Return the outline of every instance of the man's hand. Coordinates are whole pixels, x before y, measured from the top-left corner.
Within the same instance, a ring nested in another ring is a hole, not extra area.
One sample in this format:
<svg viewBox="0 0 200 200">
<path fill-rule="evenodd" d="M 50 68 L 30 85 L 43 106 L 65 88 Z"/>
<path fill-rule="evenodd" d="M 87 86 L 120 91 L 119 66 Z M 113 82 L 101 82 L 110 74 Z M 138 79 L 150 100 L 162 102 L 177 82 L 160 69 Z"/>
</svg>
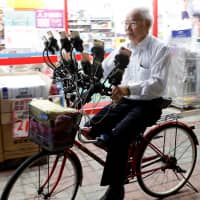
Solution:
<svg viewBox="0 0 200 200">
<path fill-rule="evenodd" d="M 128 86 L 113 86 L 112 89 L 112 93 L 111 98 L 114 102 L 118 102 L 123 98 L 121 97 L 128 96 L 130 95 L 130 92 Z"/>
</svg>

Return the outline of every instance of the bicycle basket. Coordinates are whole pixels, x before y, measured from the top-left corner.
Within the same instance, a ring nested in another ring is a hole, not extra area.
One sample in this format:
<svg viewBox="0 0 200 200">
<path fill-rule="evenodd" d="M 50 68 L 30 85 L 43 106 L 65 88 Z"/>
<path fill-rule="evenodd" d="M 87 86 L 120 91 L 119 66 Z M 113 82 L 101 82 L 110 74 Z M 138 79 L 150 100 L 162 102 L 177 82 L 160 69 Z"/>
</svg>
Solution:
<svg viewBox="0 0 200 200">
<path fill-rule="evenodd" d="M 80 118 L 80 114 L 77 110 L 69 108 L 64 108 L 61 106 L 47 100 L 33 100 L 29 105 L 29 113 L 30 111 L 29 120 L 30 118 L 29 134 L 28 136 L 31 141 L 39 145 L 43 148 L 51 152 L 62 151 L 73 146 L 73 145 L 78 127 L 78 123 L 77 123 Z"/>
</svg>

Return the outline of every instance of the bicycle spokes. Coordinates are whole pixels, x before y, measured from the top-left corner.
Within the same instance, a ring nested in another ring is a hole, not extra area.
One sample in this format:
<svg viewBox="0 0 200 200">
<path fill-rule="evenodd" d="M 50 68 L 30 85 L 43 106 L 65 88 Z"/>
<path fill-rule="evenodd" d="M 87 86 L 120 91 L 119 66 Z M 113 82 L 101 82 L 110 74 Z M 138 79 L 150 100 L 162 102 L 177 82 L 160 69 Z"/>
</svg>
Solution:
<svg viewBox="0 0 200 200">
<path fill-rule="evenodd" d="M 166 196 L 176 191 L 182 187 L 187 181 L 193 171 L 196 160 L 196 146 L 191 136 L 185 129 L 171 126 L 159 131 L 154 133 L 154 135 L 147 144 L 141 155 L 142 158 L 139 165 L 137 165 L 137 170 L 142 175 L 138 175 L 138 180 L 144 190 L 150 195 L 158 197 L 162 196 Z"/>
<path fill-rule="evenodd" d="M 49 185 L 49 184 L 56 170 L 56 169 L 60 156 L 57 155 L 54 161 L 53 160 L 53 164 L 50 170 L 49 165 L 49 157 L 48 160 L 48 168 L 47 172 L 48 171 L 46 180 L 44 182 L 40 187 L 38 191 L 39 196 L 40 195 L 43 195 L 45 199 L 47 199 L 52 195 L 60 181 L 63 173 L 65 164 L 67 159 L 67 157 L 65 154 L 64 157 L 62 159 L 61 164 L 62 165 L 58 166 L 59 170 L 59 172 L 57 176 L 57 178 L 54 182 L 54 185 L 53 183 L 51 189 Z M 45 188 L 47 188 L 46 192 L 45 189 Z"/>
</svg>

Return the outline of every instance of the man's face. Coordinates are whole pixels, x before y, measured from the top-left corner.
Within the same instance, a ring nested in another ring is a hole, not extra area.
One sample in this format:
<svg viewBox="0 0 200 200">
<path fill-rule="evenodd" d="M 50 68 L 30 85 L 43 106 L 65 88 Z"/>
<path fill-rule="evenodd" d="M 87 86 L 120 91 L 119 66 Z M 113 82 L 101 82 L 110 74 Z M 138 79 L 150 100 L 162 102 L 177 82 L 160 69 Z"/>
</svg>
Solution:
<svg viewBox="0 0 200 200">
<path fill-rule="evenodd" d="M 133 11 L 129 14 L 128 14 L 125 20 L 125 30 L 126 34 L 131 41 L 135 44 L 139 43 L 139 42 L 145 38 L 148 33 L 149 28 L 149 24 L 146 20 L 142 19 L 142 17 L 137 11 Z"/>
</svg>

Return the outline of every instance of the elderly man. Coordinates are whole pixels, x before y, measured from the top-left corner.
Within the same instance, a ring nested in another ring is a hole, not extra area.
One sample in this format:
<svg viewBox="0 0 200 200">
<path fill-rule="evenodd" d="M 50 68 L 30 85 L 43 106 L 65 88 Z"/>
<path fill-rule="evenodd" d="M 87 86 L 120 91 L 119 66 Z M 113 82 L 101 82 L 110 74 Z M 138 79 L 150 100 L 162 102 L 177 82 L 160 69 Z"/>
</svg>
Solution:
<svg viewBox="0 0 200 200">
<path fill-rule="evenodd" d="M 128 155 L 128 148 L 131 142 L 133 142 L 138 134 L 145 130 L 146 127 L 151 125 L 158 120 L 162 112 L 159 104 L 161 103 L 165 90 L 167 81 L 169 61 L 170 59 L 169 48 L 160 41 L 149 34 L 149 31 L 152 24 L 152 18 L 148 9 L 146 8 L 134 8 L 127 15 L 124 23 L 125 31 L 129 41 L 121 45 L 131 51 L 131 54 L 128 65 L 123 75 L 121 83 L 117 86 L 113 86 L 112 91 L 111 98 L 115 103 L 115 105 L 111 104 L 103 108 L 87 125 L 91 126 L 91 136 L 96 137 L 103 136 L 103 138 L 109 138 L 107 142 L 107 156 L 101 182 L 101 186 L 109 186 L 106 192 L 100 200 L 122 200 L 124 197 L 124 184 L 126 177 L 126 171 Z M 113 51 L 103 62 L 104 73 L 105 77 L 115 67 L 114 62 L 115 56 L 120 54 L 120 48 Z"/>
</svg>

